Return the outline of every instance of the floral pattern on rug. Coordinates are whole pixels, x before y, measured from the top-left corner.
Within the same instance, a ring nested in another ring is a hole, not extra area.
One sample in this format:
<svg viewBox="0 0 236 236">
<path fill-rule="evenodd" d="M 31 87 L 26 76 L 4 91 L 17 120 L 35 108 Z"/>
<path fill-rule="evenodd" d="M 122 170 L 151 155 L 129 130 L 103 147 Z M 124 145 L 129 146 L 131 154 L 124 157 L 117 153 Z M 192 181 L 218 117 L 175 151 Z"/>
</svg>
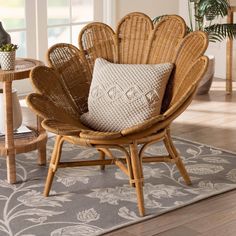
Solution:
<svg viewBox="0 0 236 236">
<path fill-rule="evenodd" d="M 137 222 L 192 203 L 211 196 L 236 188 L 236 154 L 175 138 L 175 143 L 190 175 L 193 185 L 186 186 L 175 165 L 164 163 L 150 163 L 143 166 L 145 184 L 144 189 L 146 216 L 142 218 L 138 213 L 135 187 L 130 187 L 127 176 L 114 166 L 107 166 L 104 172 L 98 167 L 83 167 L 59 169 L 55 176 L 50 197 L 45 198 L 42 194 L 47 173 L 47 167 L 37 166 L 37 153 L 33 152 L 19 155 L 17 157 L 17 184 L 13 185 L 8 184 L 6 180 L 6 169 L 5 158 L 0 158 L 0 210 L 0 236 L 69 236 L 100 235 L 104 233 L 131 223 Z M 62 158 L 69 160 L 98 158 L 97 150 L 65 144 L 63 149 Z M 166 154 L 163 144 L 159 143 L 151 146 L 147 151 L 148 156 Z M 54 140 L 50 139 L 48 146 L 48 159 L 51 154 Z"/>
</svg>

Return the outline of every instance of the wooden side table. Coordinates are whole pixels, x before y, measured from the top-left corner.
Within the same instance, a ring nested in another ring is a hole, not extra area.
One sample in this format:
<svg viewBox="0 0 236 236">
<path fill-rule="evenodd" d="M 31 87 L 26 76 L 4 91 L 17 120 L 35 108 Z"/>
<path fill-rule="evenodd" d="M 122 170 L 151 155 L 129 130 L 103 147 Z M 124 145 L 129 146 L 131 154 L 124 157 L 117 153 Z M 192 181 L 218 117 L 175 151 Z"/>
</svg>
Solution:
<svg viewBox="0 0 236 236">
<path fill-rule="evenodd" d="M 5 141 L 0 141 L 0 155 L 6 157 L 7 173 L 7 178 L 9 183 L 16 183 L 16 174 L 15 155 L 19 153 L 23 153 L 28 152 L 34 150 L 38 150 L 38 163 L 41 165 L 46 164 L 46 149 L 47 135 L 45 130 L 41 126 L 39 118 L 37 118 L 37 127 L 28 127 L 33 131 L 35 135 L 31 136 L 27 135 L 21 138 L 14 138 L 13 127 L 13 120 L 12 97 L 12 82 L 15 80 L 20 80 L 25 79 L 29 77 L 30 71 L 36 66 L 44 64 L 39 61 L 31 59 L 17 59 L 16 62 L 15 70 L 6 71 L 0 70 L 0 80 L 3 84 L 3 91 L 5 110 Z"/>
</svg>

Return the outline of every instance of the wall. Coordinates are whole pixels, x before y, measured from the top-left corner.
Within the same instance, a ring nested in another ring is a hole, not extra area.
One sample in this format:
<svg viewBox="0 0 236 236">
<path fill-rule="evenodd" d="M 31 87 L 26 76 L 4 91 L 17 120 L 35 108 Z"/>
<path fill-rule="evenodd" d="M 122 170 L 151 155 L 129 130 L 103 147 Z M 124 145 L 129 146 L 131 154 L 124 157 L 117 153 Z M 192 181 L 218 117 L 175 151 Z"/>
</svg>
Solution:
<svg viewBox="0 0 236 236">
<path fill-rule="evenodd" d="M 226 41 L 219 43 L 210 43 L 207 51 L 206 54 L 210 54 L 215 56 L 216 60 L 215 71 L 215 77 L 222 78 L 224 78 L 225 80 L 226 74 Z M 189 22 L 188 11 L 188 7 L 187 9 L 188 3 L 187 5 L 187 0 L 179 0 L 179 15 L 180 15 L 188 22 Z"/>
<path fill-rule="evenodd" d="M 121 18 L 128 13 L 136 11 L 142 12 L 153 18 L 156 16 L 167 14 L 178 14 L 178 9 L 179 1 L 177 0 L 127 0 L 115 0 L 116 2 L 116 18 L 117 22 Z"/>
</svg>

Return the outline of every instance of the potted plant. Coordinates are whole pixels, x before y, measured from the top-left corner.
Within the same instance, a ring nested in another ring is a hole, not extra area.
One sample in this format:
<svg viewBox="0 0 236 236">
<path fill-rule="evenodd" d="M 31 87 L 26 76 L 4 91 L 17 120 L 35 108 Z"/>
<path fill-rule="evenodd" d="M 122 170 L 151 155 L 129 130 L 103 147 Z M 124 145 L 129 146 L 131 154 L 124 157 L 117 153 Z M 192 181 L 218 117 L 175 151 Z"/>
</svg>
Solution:
<svg viewBox="0 0 236 236">
<path fill-rule="evenodd" d="M 15 67 L 15 55 L 16 51 L 18 48 L 18 46 L 14 44 L 9 43 L 7 44 L 2 44 L 0 47 L 0 59 L 1 69 L 4 70 L 13 70 Z M 12 89 L 12 100 L 13 120 L 13 129 L 15 130 L 21 126 L 22 120 L 22 114 L 18 97 L 16 89 Z M 5 125 L 4 127 L 5 121 L 4 98 L 2 89 L 0 89 L 0 133 L 5 133 Z"/>
<path fill-rule="evenodd" d="M 15 67 L 15 63 L 16 51 L 18 48 L 18 46 L 14 44 L 2 44 L 4 45 L 0 46 L 0 62 L 2 70 L 13 70 Z"/>
<path fill-rule="evenodd" d="M 226 16 L 230 7 L 228 0 L 187 0 L 188 4 L 188 8 L 189 18 L 190 24 L 188 28 L 188 33 L 197 30 L 201 30 L 207 33 L 211 43 L 220 42 L 227 38 L 236 38 L 236 24 L 221 23 L 220 20 Z M 215 56 L 209 56 L 210 61 L 208 69 L 199 86 L 197 94 L 203 94 L 209 91 L 214 74 Z M 154 18 L 154 22 L 158 22 L 163 16 Z"/>
</svg>

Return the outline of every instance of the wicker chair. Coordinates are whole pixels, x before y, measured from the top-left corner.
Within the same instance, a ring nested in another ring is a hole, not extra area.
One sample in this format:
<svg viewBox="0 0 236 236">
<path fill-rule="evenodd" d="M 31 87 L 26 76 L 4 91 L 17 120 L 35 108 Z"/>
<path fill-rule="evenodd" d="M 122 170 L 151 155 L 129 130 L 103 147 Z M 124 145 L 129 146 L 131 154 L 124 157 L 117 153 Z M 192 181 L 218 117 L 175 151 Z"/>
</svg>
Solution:
<svg viewBox="0 0 236 236">
<path fill-rule="evenodd" d="M 50 48 L 47 55 L 50 67 L 42 66 L 35 68 L 31 74 L 31 79 L 36 91 L 27 97 L 28 106 L 43 119 L 42 125 L 46 130 L 56 134 L 55 146 L 51 159 L 44 192 L 45 197 L 49 195 L 54 175 L 58 168 L 67 167 L 100 165 L 102 170 L 106 165 L 115 164 L 129 177 L 130 185 L 136 188 L 138 207 L 141 217 L 145 214 L 144 204 L 142 162 L 167 162 L 176 164 L 186 184 L 191 184 L 190 178 L 172 141 L 169 128 L 174 119 L 186 109 L 192 100 L 200 80 L 205 71 L 208 64 L 208 58 L 203 55 L 208 45 L 207 36 L 202 32 L 194 32 L 186 35 L 186 24 L 180 16 L 168 16 L 154 26 L 150 18 L 142 13 L 131 13 L 123 18 L 118 25 L 116 32 L 103 23 L 90 23 L 81 32 L 78 40 L 80 49 L 68 44 L 57 44 Z M 80 121 L 80 115 L 87 111 L 87 102 L 91 78 L 95 59 L 99 57 L 117 63 L 140 64 L 152 64 L 170 62 L 175 63 L 175 69 L 171 76 L 166 92 L 162 108 L 162 113 L 138 125 L 116 132 L 99 132 L 84 126 Z M 96 148 L 100 154 L 98 160 L 91 160 L 72 162 L 60 162 L 62 146 L 64 141 L 74 144 L 88 146 Z M 169 154 L 168 156 L 146 157 L 144 152 L 148 146 L 162 139 Z M 126 158 L 118 158 L 113 155 L 111 148 L 121 150 Z"/>
</svg>

